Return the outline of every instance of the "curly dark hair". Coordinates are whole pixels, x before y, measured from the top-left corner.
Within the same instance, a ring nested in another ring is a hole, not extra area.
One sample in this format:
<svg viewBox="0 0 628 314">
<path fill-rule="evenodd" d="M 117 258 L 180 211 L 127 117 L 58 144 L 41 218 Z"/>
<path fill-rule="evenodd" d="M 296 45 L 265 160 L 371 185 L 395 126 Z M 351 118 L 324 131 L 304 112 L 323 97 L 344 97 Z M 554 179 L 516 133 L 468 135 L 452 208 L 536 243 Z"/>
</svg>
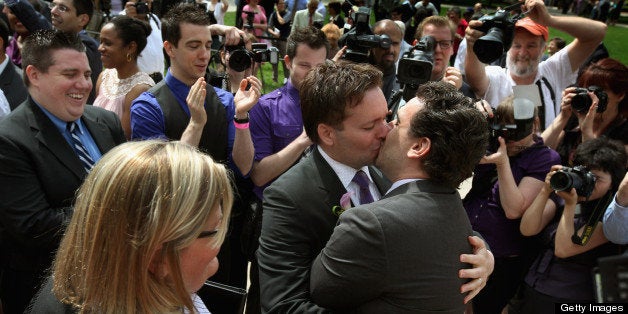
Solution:
<svg viewBox="0 0 628 314">
<path fill-rule="evenodd" d="M 372 88 L 382 86 L 382 73 L 376 68 L 368 64 L 341 61 L 336 63 L 329 61 L 310 70 L 303 81 L 299 90 L 304 127 L 308 136 L 314 143 L 318 143 L 320 139 L 317 132 L 318 125 L 322 123 L 332 126 L 339 126 L 345 118 L 345 110 L 347 106 L 354 107 L 363 99 L 365 93 Z"/>
<path fill-rule="evenodd" d="M 466 178 L 471 176 L 474 168 L 485 154 L 488 143 L 488 123 L 483 114 L 473 106 L 473 101 L 458 91 L 453 85 L 440 81 L 433 81 L 421 85 L 417 92 L 417 97 L 423 102 L 424 106 L 412 119 L 409 131 L 410 136 L 416 138 L 424 137 L 429 138 L 431 142 L 430 151 L 423 161 L 422 167 L 433 181 L 456 189 Z"/>
</svg>

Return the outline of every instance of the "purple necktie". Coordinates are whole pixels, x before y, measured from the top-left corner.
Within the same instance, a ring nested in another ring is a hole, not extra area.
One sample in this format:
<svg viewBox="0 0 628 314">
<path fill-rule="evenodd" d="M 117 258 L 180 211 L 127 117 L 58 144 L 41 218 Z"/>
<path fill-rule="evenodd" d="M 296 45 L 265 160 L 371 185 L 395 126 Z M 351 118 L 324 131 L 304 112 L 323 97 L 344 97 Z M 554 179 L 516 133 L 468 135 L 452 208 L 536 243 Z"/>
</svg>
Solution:
<svg viewBox="0 0 628 314">
<path fill-rule="evenodd" d="M 356 172 L 356 173 L 352 181 L 358 185 L 360 189 L 359 199 L 361 205 L 371 203 L 374 201 L 373 197 L 370 192 L 369 185 L 370 181 L 368 177 L 364 171 L 360 170 Z"/>
</svg>

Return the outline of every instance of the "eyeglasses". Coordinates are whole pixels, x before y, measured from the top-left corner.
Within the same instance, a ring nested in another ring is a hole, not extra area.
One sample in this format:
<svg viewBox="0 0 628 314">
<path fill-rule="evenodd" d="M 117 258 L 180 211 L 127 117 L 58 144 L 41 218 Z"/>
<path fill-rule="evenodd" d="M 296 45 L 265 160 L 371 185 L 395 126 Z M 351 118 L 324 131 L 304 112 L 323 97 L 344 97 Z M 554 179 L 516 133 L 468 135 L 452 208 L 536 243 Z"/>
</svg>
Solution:
<svg viewBox="0 0 628 314">
<path fill-rule="evenodd" d="M 437 41 L 436 44 L 438 44 L 443 50 L 448 49 L 453 46 L 453 40 L 440 40 L 442 41 Z"/>
<path fill-rule="evenodd" d="M 61 12 L 67 12 L 71 9 L 70 8 L 62 4 L 54 3 L 55 2 L 50 2 L 49 5 L 49 7 L 51 10 L 55 8 L 56 7 Z"/>
<path fill-rule="evenodd" d="M 215 236 L 218 232 L 220 230 L 214 230 L 210 231 L 203 231 L 199 234 L 198 238 L 206 238 Z"/>
</svg>

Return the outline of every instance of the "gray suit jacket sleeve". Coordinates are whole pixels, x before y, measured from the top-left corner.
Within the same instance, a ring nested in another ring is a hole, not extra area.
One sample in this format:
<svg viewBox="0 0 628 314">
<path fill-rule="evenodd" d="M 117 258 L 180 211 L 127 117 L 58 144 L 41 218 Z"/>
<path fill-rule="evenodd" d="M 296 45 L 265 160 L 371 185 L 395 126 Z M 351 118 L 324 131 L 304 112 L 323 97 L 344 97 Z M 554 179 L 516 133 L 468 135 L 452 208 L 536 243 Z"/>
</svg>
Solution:
<svg viewBox="0 0 628 314">
<path fill-rule="evenodd" d="M 380 222 L 371 211 L 360 208 L 348 210 L 341 215 L 339 223 L 327 245 L 313 263 L 311 273 L 310 289 L 311 297 L 314 302 L 323 306 L 335 309 L 348 309 L 355 308 L 380 295 L 384 290 L 387 271 L 386 241 Z M 367 256 L 363 252 L 368 252 Z"/>
</svg>

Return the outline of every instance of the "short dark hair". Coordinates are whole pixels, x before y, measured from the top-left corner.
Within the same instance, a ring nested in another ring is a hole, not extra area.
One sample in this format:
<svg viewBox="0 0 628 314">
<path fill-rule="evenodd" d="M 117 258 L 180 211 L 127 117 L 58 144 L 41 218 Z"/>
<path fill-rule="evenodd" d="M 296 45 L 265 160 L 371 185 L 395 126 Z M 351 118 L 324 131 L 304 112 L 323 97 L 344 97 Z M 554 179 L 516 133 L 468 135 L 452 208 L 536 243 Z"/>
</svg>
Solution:
<svg viewBox="0 0 628 314">
<path fill-rule="evenodd" d="M 322 123 L 332 126 L 339 126 L 345 118 L 346 106 L 354 107 L 361 101 L 368 90 L 382 85 L 382 73 L 378 69 L 371 65 L 363 63 L 355 63 L 344 61 L 335 62 L 328 61 L 309 71 L 299 89 L 304 128 L 308 136 L 316 144 L 320 140 L 317 131 L 318 125 Z"/>
<path fill-rule="evenodd" d="M 307 26 L 309 27 L 298 28 L 291 32 L 287 40 L 287 44 L 286 53 L 291 60 L 295 57 L 297 48 L 301 44 L 305 44 L 312 49 L 318 49 L 325 46 L 326 51 L 326 55 L 328 54 L 330 49 L 330 45 L 324 33 L 319 29 L 313 26 Z"/>
<path fill-rule="evenodd" d="M 599 170 L 607 172 L 611 175 L 612 181 L 612 191 L 617 191 L 620 183 L 626 172 L 626 166 L 628 159 L 624 146 L 621 142 L 609 139 L 605 136 L 600 137 L 582 142 L 576 149 L 574 160 L 574 165 L 582 165 L 591 170 Z"/>
<path fill-rule="evenodd" d="M 163 18 L 162 23 L 162 40 L 170 42 L 176 48 L 181 37 L 181 31 L 180 24 L 187 23 L 194 25 L 209 26 L 211 23 L 209 16 L 201 9 L 197 5 L 181 2 L 169 10 Z"/>
<path fill-rule="evenodd" d="M 57 30 L 45 30 L 41 29 L 28 36 L 25 40 L 21 50 L 23 74 L 24 81 L 26 86 L 31 85 L 26 74 L 26 69 L 30 64 L 43 73 L 47 73 L 48 69 L 57 61 L 51 58 L 53 50 L 70 49 L 85 53 L 86 49 L 82 42 L 77 34 L 68 33 Z"/>
<path fill-rule="evenodd" d="M 424 106 L 412 119 L 409 134 L 413 138 L 425 137 L 430 139 L 431 145 L 429 153 L 422 161 L 422 168 L 429 176 L 432 181 L 451 187 L 456 188 L 466 179 L 471 176 L 474 168 L 485 154 L 488 143 L 488 123 L 483 114 L 473 106 L 473 101 L 457 90 L 453 85 L 440 81 L 432 81 L 421 85 L 417 92 L 417 97 L 423 102 Z"/>
<path fill-rule="evenodd" d="M 73 0 L 72 3 L 76 10 L 76 15 L 87 14 L 91 20 L 91 18 L 94 12 L 94 4 L 92 0 Z"/>
<path fill-rule="evenodd" d="M 566 42 L 563 38 L 559 37 L 555 37 L 550 40 L 551 41 L 553 41 L 558 49 L 558 50 L 562 49 L 566 46 Z"/>
<path fill-rule="evenodd" d="M 333 1 L 328 3 L 328 7 L 329 9 L 333 9 L 337 14 L 340 14 L 342 11 L 342 5 L 341 3 L 336 1 Z"/>
<path fill-rule="evenodd" d="M 107 23 L 113 24 L 119 38 L 122 39 L 123 44 L 126 46 L 133 42 L 137 43 L 137 54 L 132 57 L 136 58 L 143 50 L 147 44 L 147 38 L 151 32 L 151 26 L 147 22 L 129 17 L 125 15 L 118 15 Z"/>
</svg>

